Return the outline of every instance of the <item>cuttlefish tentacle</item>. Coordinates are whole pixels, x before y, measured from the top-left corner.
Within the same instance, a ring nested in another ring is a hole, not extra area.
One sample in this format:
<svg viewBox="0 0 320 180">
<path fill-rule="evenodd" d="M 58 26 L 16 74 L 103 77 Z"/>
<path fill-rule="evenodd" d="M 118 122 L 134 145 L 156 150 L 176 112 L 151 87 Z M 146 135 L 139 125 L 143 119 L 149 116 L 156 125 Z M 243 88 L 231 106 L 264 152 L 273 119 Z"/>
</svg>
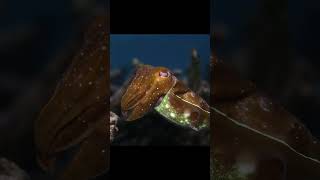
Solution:
<svg viewBox="0 0 320 180">
<path fill-rule="evenodd" d="M 193 92 L 173 75 L 169 69 L 162 67 L 155 67 L 148 65 L 141 65 L 137 70 L 128 88 L 122 98 L 121 105 L 122 112 L 128 115 L 127 120 L 130 121 L 138 119 L 142 117 L 154 108 L 160 114 L 170 121 L 183 126 L 187 126 L 195 130 L 198 130 L 204 127 L 208 127 L 209 121 L 209 106 L 202 98 Z"/>
<path fill-rule="evenodd" d="M 135 75 L 122 98 L 121 103 L 121 108 L 123 113 L 128 115 L 127 120 L 132 121 L 140 118 L 150 111 L 155 105 L 160 98 L 166 94 L 169 90 L 176 82 L 176 78 L 172 74 L 168 68 L 162 67 L 153 67 L 149 65 L 141 65 L 137 70 Z"/>
</svg>

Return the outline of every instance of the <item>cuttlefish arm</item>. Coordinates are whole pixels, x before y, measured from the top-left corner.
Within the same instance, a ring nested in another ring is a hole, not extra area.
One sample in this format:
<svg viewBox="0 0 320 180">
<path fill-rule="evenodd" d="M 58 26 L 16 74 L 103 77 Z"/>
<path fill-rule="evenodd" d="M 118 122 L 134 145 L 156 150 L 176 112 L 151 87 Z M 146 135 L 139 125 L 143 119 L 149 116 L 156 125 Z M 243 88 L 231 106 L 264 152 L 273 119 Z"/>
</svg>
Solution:
<svg viewBox="0 0 320 180">
<path fill-rule="evenodd" d="M 148 65 L 141 65 L 136 71 L 135 75 L 132 80 L 122 98 L 121 103 L 121 109 L 126 118 L 127 121 L 131 121 L 136 120 L 142 117 L 147 113 L 152 110 L 157 103 L 171 88 L 176 82 L 176 78 L 172 74 L 170 70 L 164 67 L 155 67 Z"/>
</svg>

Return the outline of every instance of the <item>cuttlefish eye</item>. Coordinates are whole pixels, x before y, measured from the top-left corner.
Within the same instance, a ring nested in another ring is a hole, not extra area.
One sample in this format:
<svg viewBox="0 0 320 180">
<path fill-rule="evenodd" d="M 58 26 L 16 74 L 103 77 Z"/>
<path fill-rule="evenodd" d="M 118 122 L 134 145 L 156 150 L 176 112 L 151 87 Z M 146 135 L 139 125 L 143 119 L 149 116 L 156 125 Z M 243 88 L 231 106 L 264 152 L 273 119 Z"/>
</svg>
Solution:
<svg viewBox="0 0 320 180">
<path fill-rule="evenodd" d="M 170 77 L 171 73 L 168 71 L 164 72 L 160 71 L 159 74 L 160 77 Z"/>
</svg>

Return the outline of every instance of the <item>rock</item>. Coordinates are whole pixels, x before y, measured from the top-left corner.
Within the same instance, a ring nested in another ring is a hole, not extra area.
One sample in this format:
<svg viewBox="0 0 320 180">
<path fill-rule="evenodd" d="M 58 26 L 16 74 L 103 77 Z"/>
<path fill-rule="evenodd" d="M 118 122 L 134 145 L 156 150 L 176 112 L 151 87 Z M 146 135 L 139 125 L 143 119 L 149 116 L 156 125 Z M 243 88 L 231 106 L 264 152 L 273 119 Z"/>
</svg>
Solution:
<svg viewBox="0 0 320 180">
<path fill-rule="evenodd" d="M 15 163 L 4 158 L 0 158 L 0 180 L 30 180 L 30 178 L 27 173 L 15 164 Z"/>
<path fill-rule="evenodd" d="M 118 130 L 117 123 L 119 119 L 120 119 L 118 115 L 110 111 L 110 141 L 112 142 L 114 138 L 118 132 Z"/>
</svg>

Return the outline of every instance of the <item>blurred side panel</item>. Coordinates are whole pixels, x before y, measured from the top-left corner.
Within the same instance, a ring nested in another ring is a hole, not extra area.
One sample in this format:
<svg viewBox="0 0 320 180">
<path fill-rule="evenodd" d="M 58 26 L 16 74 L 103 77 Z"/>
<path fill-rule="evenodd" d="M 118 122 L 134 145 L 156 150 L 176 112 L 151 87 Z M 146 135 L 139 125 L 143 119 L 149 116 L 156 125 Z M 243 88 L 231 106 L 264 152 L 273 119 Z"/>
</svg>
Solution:
<svg viewBox="0 0 320 180">
<path fill-rule="evenodd" d="M 317 56 L 315 43 L 318 36 L 316 32 L 317 27 L 312 20 L 317 18 L 315 3 L 298 1 L 271 0 L 249 0 L 241 1 L 229 0 L 225 1 L 217 0 L 211 0 L 211 109 L 211 126 L 212 130 L 211 149 L 211 179 L 237 179 L 256 180 L 273 179 L 277 180 L 288 179 L 292 180 L 299 179 L 320 179 L 320 155 L 319 136 L 320 128 L 317 116 L 320 95 L 318 90 L 319 82 L 317 70 L 318 64 L 315 60 Z M 307 12 L 307 7 L 312 7 L 311 11 L 305 15 L 301 12 Z"/>
<path fill-rule="evenodd" d="M 2 64 L 0 68 L 1 78 L 0 96 L 2 100 L 0 106 L 0 169 L 4 169 L 0 174 L 0 179 L 15 179 L 20 173 L 31 179 L 54 179 L 58 177 L 62 179 L 86 179 L 90 177 L 106 179 L 109 166 L 109 53 L 109 1 L 103 0 L 75 0 L 42 2 L 33 0 L 25 2 L 19 0 L 7 1 L 0 1 L 1 10 L 0 37 L 0 57 Z"/>
</svg>

